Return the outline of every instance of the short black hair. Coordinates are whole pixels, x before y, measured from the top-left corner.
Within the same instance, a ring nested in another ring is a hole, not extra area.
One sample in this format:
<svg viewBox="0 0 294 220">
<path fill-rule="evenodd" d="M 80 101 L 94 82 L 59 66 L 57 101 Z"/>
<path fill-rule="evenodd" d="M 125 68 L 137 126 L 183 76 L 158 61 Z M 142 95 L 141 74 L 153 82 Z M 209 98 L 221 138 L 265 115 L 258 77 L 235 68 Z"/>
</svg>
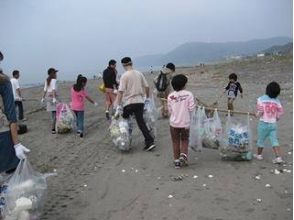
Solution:
<svg viewBox="0 0 294 220">
<path fill-rule="evenodd" d="M 188 82 L 188 78 L 185 75 L 181 74 L 177 74 L 179 75 L 175 75 L 172 79 L 171 83 L 173 88 L 175 91 L 179 91 L 183 89 L 187 83 Z"/>
<path fill-rule="evenodd" d="M 280 93 L 280 86 L 277 82 L 273 81 L 274 82 L 269 83 L 266 88 L 266 95 L 267 95 L 271 98 L 276 98 Z"/>
<path fill-rule="evenodd" d="M 117 62 L 113 59 L 112 58 L 109 62 L 109 67 L 111 65 L 115 65 L 116 63 Z"/>
<path fill-rule="evenodd" d="M 166 66 L 166 68 L 171 69 L 169 70 L 175 71 L 175 65 L 172 63 L 168 63 Z"/>
<path fill-rule="evenodd" d="M 18 70 L 14 70 L 12 73 L 12 74 L 14 77 L 18 75 L 19 75 L 19 71 Z"/>
<path fill-rule="evenodd" d="M 237 75 L 234 73 L 232 73 L 229 75 L 229 79 L 235 79 L 233 80 L 237 81 Z"/>
<path fill-rule="evenodd" d="M 130 57 L 125 57 L 121 59 L 121 63 L 125 66 L 127 66 L 132 65 L 132 61 Z"/>
</svg>

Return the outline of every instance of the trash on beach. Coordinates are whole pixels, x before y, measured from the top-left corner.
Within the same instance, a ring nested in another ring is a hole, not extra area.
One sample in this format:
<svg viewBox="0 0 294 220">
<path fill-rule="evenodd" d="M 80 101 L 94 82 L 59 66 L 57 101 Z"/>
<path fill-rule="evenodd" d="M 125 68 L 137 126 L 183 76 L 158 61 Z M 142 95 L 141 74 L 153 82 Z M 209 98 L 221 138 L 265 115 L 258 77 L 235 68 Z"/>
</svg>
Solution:
<svg viewBox="0 0 294 220">
<path fill-rule="evenodd" d="M 20 161 L 17 168 L 14 173 L 6 184 L 6 190 L 1 190 L 0 198 L 4 205 L 2 216 L 6 219 L 24 219 L 27 215 L 29 220 L 30 215 L 38 216 L 41 214 L 41 210 L 44 200 L 45 193 L 47 188 L 46 178 L 53 175 L 56 175 L 56 173 L 52 174 L 42 174 L 34 170 L 27 159 Z"/>
<path fill-rule="evenodd" d="M 287 169 L 283 169 L 283 172 L 286 173 L 291 173 L 292 171 Z"/>
<path fill-rule="evenodd" d="M 173 195 L 169 195 L 168 198 L 173 198 Z"/>
<path fill-rule="evenodd" d="M 215 176 L 211 175 L 208 175 L 208 178 L 213 178 Z"/>
<path fill-rule="evenodd" d="M 292 152 L 288 152 L 289 155 L 292 155 Z"/>
<path fill-rule="evenodd" d="M 183 176 L 181 175 L 179 176 L 173 176 L 171 179 L 174 181 L 182 181 L 183 180 Z"/>
<path fill-rule="evenodd" d="M 267 188 L 271 188 L 271 185 L 270 184 L 266 184 L 265 187 Z"/>
<path fill-rule="evenodd" d="M 121 172 L 124 173 L 127 171 L 124 169 L 122 169 Z"/>
<path fill-rule="evenodd" d="M 260 175 L 259 175 L 255 176 L 256 181 L 257 180 L 260 180 L 261 179 Z"/>
<path fill-rule="evenodd" d="M 262 200 L 261 198 L 257 198 L 256 200 L 259 204 L 260 202 L 261 204 Z"/>
<path fill-rule="evenodd" d="M 274 170 L 274 174 L 278 175 L 279 173 L 280 175 L 280 171 L 276 169 Z"/>
<path fill-rule="evenodd" d="M 87 187 L 87 184 L 82 185 L 85 187 Z"/>
<path fill-rule="evenodd" d="M 199 177 L 196 175 L 194 175 L 193 178 L 196 179 Z"/>
<path fill-rule="evenodd" d="M 120 118 L 116 119 L 112 119 L 109 129 L 111 138 L 116 147 L 118 147 L 119 150 L 124 151 L 129 151 L 130 149 L 130 138 L 131 140 L 130 133 L 130 127 L 127 120 Z"/>
<path fill-rule="evenodd" d="M 207 187 L 207 184 L 204 184 L 201 186 L 206 187 Z"/>
</svg>

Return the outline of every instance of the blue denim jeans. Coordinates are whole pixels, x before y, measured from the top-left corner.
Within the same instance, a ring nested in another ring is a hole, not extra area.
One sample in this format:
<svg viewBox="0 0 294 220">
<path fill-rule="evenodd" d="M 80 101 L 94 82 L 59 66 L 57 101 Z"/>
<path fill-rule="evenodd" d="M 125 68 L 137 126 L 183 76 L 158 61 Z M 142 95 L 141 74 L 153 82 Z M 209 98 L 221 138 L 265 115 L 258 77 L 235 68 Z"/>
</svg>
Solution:
<svg viewBox="0 0 294 220">
<path fill-rule="evenodd" d="M 76 116 L 76 120 L 77 132 L 83 133 L 84 131 L 84 111 L 74 111 L 74 112 Z"/>
</svg>

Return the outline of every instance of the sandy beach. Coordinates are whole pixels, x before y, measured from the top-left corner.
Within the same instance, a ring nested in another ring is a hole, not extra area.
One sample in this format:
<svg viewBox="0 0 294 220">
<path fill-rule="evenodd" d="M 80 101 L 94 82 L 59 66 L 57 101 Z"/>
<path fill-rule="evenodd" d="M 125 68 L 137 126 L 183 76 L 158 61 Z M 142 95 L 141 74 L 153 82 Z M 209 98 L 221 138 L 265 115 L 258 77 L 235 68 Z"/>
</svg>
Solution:
<svg viewBox="0 0 294 220">
<path fill-rule="evenodd" d="M 53 135 L 50 132 L 50 116 L 45 110 L 26 115 L 29 132 L 21 136 L 21 142 L 32 150 L 28 157 L 35 169 L 44 172 L 52 172 L 56 170 L 58 176 L 48 178 L 48 191 L 42 216 L 44 220 L 176 220 L 244 220 L 248 219 L 273 220 L 291 220 L 293 212 L 292 208 L 293 190 L 292 186 L 293 120 L 293 81 L 292 56 L 290 57 L 273 57 L 236 61 L 198 67 L 180 68 L 175 72 L 188 74 L 189 78 L 188 89 L 197 97 L 207 103 L 211 104 L 218 99 L 219 108 L 226 109 L 226 97 L 219 97 L 227 83 L 227 76 L 232 72 L 237 73 L 244 90 L 244 99 L 239 97 L 235 103 L 236 110 L 248 112 L 254 112 L 256 100 L 259 96 L 263 95 L 267 84 L 274 80 L 280 83 L 282 89 L 280 99 L 285 109 L 285 113 L 279 122 L 279 137 L 286 165 L 275 165 L 271 162 L 274 156 L 269 147 L 264 151 L 264 161 L 238 162 L 222 161 L 218 151 L 205 149 L 200 153 L 189 151 L 189 167 L 177 170 L 173 166 L 172 151 L 168 120 L 159 119 L 157 125 L 158 134 L 157 139 L 157 148 L 152 152 L 144 152 L 142 135 L 135 126 L 131 152 L 123 153 L 118 150 L 111 141 L 108 130 L 109 123 L 105 120 L 104 107 L 104 95 L 96 89 L 101 81 L 91 79 L 86 86 L 90 95 L 98 103 L 98 107 L 94 107 L 91 103 L 87 103 L 85 113 L 85 136 L 82 140 L 73 133 Z M 29 112 L 41 107 L 40 99 L 43 87 L 24 89 L 24 98 L 38 100 L 24 102 L 25 111 Z M 59 94 L 63 102 L 69 102 L 71 82 L 59 84 Z M 256 128 L 257 120 L 252 118 L 253 143 L 256 143 Z M 278 174 L 271 173 L 275 169 L 292 171 Z M 220 114 L 222 122 L 225 123 L 225 114 Z M 153 91 L 152 75 L 148 77 Z M 272 187 L 264 187 L 268 183 Z M 254 177 L 260 176 L 259 181 Z"/>
</svg>

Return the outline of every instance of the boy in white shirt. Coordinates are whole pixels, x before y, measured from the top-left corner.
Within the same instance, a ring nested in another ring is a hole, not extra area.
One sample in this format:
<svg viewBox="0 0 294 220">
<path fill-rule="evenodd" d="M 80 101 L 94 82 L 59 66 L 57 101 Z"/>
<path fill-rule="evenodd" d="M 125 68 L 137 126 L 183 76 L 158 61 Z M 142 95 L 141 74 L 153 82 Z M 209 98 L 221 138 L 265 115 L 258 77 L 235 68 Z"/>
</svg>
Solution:
<svg viewBox="0 0 294 220">
<path fill-rule="evenodd" d="M 13 76 L 14 77 L 10 79 L 12 86 L 14 99 L 16 108 L 18 109 L 18 120 L 24 120 L 24 116 L 23 103 L 22 104 L 23 99 L 21 93 L 21 91 L 18 79 L 19 79 L 20 75 L 18 70 L 14 70 L 12 74 Z"/>
</svg>

